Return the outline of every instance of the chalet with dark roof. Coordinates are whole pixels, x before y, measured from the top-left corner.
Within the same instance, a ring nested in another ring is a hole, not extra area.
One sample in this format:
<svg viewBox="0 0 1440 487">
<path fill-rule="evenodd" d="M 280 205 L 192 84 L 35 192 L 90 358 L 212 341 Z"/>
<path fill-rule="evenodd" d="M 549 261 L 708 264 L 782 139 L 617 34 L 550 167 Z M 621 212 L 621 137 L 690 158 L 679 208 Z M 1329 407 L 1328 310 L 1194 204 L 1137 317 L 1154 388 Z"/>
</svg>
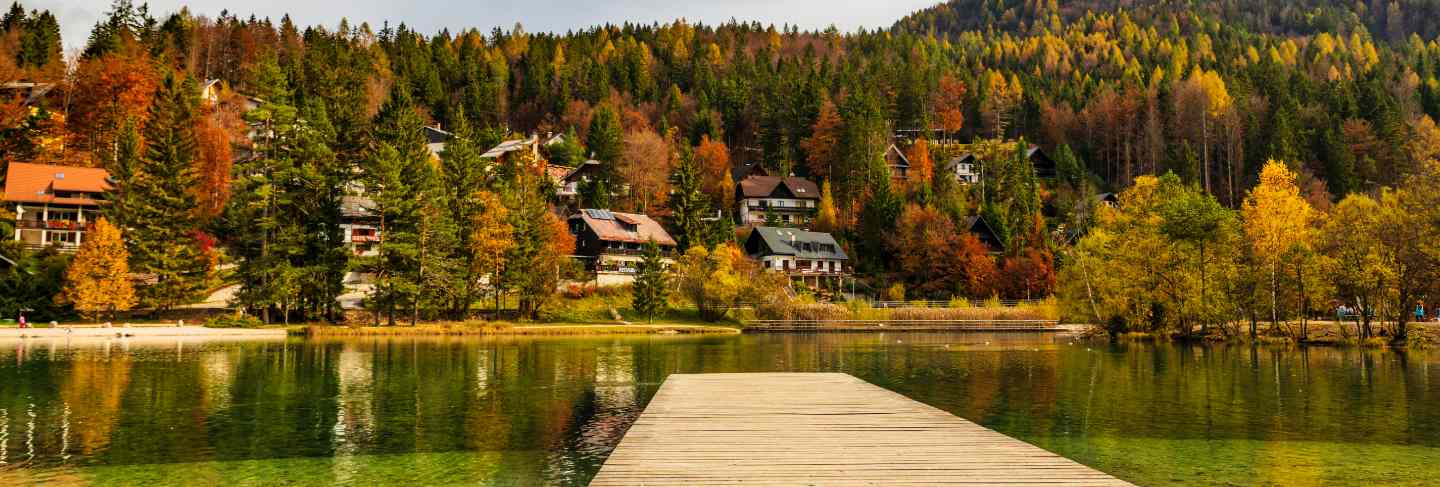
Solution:
<svg viewBox="0 0 1440 487">
<path fill-rule="evenodd" d="M 980 216 L 972 216 L 965 219 L 964 226 L 964 230 L 976 236 L 988 249 L 991 254 L 996 254 L 1003 253 L 1005 249 L 1004 244 L 995 230 Z"/>
<path fill-rule="evenodd" d="M 763 225 L 772 218 L 783 225 L 808 226 L 816 213 L 821 194 L 818 187 L 814 182 L 798 177 L 750 176 L 736 184 L 736 200 L 739 207 L 740 222 L 744 225 Z"/>
<path fill-rule="evenodd" d="M 902 182 L 908 180 L 910 167 L 910 162 L 907 157 L 897 145 L 891 144 L 885 151 L 883 156 L 893 181 Z"/>
<path fill-rule="evenodd" d="M 619 285 L 633 283 L 639 262 L 643 260 L 644 245 L 653 240 L 659 247 L 667 265 L 673 262 L 670 257 L 674 254 L 677 244 L 658 222 L 646 215 L 616 212 L 602 209 L 583 209 L 567 219 L 567 226 L 576 239 L 576 256 L 585 263 L 594 276 L 596 283 L 601 286 Z"/>
</svg>

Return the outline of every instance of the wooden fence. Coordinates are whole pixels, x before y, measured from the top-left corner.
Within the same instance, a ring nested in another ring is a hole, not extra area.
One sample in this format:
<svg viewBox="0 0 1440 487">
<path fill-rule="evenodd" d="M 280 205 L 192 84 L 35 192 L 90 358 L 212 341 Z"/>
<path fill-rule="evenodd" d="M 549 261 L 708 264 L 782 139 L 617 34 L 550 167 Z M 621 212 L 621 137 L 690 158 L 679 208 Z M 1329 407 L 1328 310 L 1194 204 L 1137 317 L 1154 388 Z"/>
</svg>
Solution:
<svg viewBox="0 0 1440 487">
<path fill-rule="evenodd" d="M 754 320 L 744 322 L 746 332 L 799 331 L 974 331 L 997 332 L 1022 331 L 1026 332 L 1057 331 L 1058 322 L 1051 320 Z"/>
</svg>

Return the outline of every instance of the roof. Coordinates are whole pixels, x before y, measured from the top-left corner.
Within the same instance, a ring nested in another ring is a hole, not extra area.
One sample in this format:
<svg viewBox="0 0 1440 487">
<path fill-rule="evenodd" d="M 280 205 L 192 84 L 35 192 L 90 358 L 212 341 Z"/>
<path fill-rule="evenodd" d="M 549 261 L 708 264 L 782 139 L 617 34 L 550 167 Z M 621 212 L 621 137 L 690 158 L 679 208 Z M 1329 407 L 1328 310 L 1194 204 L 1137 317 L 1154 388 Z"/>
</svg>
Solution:
<svg viewBox="0 0 1440 487">
<path fill-rule="evenodd" d="M 956 165 L 963 163 L 968 163 L 973 164 L 978 162 L 975 155 L 970 152 L 965 152 L 947 161 L 943 167 L 947 170 L 953 171 Z"/>
<path fill-rule="evenodd" d="M 112 188 L 107 170 L 97 168 L 86 168 L 14 162 L 10 164 L 7 174 L 4 200 L 11 202 L 68 204 L 73 205 L 99 205 L 98 199 L 87 197 L 56 197 L 55 191 L 98 194 L 105 192 Z"/>
<path fill-rule="evenodd" d="M 896 158 L 894 163 L 889 165 L 896 167 L 909 167 L 909 162 L 903 151 L 901 151 L 897 145 L 891 144 L 886 150 L 887 157 L 892 152 L 895 154 Z"/>
<path fill-rule="evenodd" d="M 439 157 L 440 153 L 445 149 L 446 143 L 452 134 L 436 127 L 426 126 L 421 129 L 426 139 L 427 150 L 435 157 Z"/>
<path fill-rule="evenodd" d="M 804 259 L 819 259 L 848 260 L 848 257 L 830 233 L 816 232 L 788 228 L 756 226 L 750 238 L 761 238 L 771 253 L 767 255 L 789 255 Z M 829 249 L 824 249 L 820 245 L 829 245 Z"/>
<path fill-rule="evenodd" d="M 481 158 L 498 158 L 506 154 L 523 149 L 532 148 L 537 142 L 538 138 L 534 136 L 524 139 L 519 139 L 504 141 L 482 154 Z"/>
<path fill-rule="evenodd" d="M 562 181 L 567 182 L 574 182 L 578 181 L 580 177 L 592 172 L 599 170 L 601 164 L 599 161 L 591 159 L 572 169 L 568 173 L 563 176 Z"/>
<path fill-rule="evenodd" d="M 1004 247 L 1003 242 L 1001 242 L 998 235 L 988 223 L 982 218 L 978 216 L 972 216 L 965 219 L 964 230 L 975 235 L 980 241 L 988 246 L 995 251 L 1003 251 Z"/>
<path fill-rule="evenodd" d="M 769 171 L 759 164 L 752 162 L 741 164 L 731 169 L 732 178 L 736 183 L 751 176 L 769 176 Z"/>
<path fill-rule="evenodd" d="M 819 200 L 820 192 L 816 184 L 806 179 L 798 177 L 751 176 L 741 180 L 737 187 L 744 198 L 754 198 L 777 197 L 776 192 L 783 188 L 788 191 L 788 195 L 782 193 L 779 197 Z"/>
<path fill-rule="evenodd" d="M 601 209 L 583 209 L 568 219 L 583 221 L 596 235 L 600 240 L 607 241 L 646 243 L 653 239 L 660 246 L 677 246 L 676 242 L 660 224 L 648 216 L 641 214 L 624 213 Z M 627 225 L 633 229 L 626 229 Z"/>
<path fill-rule="evenodd" d="M 343 217 L 352 218 L 365 218 L 375 216 L 375 204 L 371 198 L 360 196 L 343 196 L 341 202 L 341 213 Z"/>
<path fill-rule="evenodd" d="M 555 165 L 546 165 L 545 170 L 546 174 L 552 182 L 558 185 L 563 183 L 568 175 L 576 169 L 567 166 Z"/>
</svg>

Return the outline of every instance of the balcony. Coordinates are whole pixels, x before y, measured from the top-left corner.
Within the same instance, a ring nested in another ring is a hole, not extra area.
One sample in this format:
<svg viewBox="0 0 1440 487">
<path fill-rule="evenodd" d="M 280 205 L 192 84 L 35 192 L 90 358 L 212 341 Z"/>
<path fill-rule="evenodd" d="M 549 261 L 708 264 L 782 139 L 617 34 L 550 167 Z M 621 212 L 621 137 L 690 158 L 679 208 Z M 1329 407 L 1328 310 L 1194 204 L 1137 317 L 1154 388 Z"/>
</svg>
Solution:
<svg viewBox="0 0 1440 487">
<path fill-rule="evenodd" d="M 44 221 L 23 219 L 16 221 L 15 226 L 20 229 L 41 230 L 87 231 L 93 230 L 93 222 L 81 222 L 66 220 L 52 220 Z"/>
</svg>

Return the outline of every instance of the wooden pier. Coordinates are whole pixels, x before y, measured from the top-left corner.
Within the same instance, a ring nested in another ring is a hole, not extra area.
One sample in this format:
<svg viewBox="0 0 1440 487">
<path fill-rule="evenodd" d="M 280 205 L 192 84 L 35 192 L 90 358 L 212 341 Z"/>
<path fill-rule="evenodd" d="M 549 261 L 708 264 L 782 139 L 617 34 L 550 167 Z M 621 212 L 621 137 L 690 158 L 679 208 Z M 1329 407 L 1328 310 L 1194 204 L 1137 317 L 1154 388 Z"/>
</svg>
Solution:
<svg viewBox="0 0 1440 487">
<path fill-rule="evenodd" d="M 757 373 L 747 374 L 670 375 L 592 481 L 591 486 L 792 485 L 815 486 L 848 485 L 1003 485 L 1010 486 L 1131 485 L 1091 468 L 845 374 L 835 373 Z"/>
</svg>

